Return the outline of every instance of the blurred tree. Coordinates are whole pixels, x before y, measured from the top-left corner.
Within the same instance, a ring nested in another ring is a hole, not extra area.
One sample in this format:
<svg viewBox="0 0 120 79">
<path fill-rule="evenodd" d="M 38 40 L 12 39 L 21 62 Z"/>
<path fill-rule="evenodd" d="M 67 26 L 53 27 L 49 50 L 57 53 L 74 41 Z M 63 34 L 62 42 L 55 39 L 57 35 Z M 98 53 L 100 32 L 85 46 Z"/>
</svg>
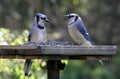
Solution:
<svg viewBox="0 0 120 79">
<path fill-rule="evenodd" d="M 82 18 L 92 37 L 93 41 L 96 44 L 118 44 L 120 43 L 119 38 L 119 27 L 120 11 L 119 7 L 120 5 L 120 1 L 118 0 L 105 0 L 107 1 L 101 0 L 96 0 L 98 1 L 90 0 L 71 0 L 67 1 L 61 0 L 47 0 L 49 1 L 43 0 L 35 0 L 37 1 L 29 0 L 19 0 L 21 1 L 12 0 L 4 1 L 6 0 L 1 0 L 0 3 L 0 26 L 13 30 L 13 29 L 18 31 L 18 28 L 20 32 L 24 29 L 28 29 L 32 26 L 34 14 L 38 12 L 39 12 L 43 13 L 47 15 L 51 21 L 51 23 L 49 24 L 47 24 L 48 34 L 48 40 L 51 41 L 57 40 L 62 41 L 71 41 L 71 37 L 70 39 L 69 36 L 67 32 L 67 26 L 66 22 L 63 21 L 63 15 L 67 13 L 75 13 L 79 14 Z M 11 3 L 12 1 L 12 5 Z M 55 33 L 57 34 L 54 34 Z M 57 36 L 54 36 L 55 35 Z"/>
</svg>

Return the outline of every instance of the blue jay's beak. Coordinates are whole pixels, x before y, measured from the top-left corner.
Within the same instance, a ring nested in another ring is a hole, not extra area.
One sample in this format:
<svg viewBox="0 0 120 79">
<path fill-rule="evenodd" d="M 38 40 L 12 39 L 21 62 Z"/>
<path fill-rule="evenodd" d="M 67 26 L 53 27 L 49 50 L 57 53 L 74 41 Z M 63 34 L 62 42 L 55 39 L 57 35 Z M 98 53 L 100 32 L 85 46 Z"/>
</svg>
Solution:
<svg viewBox="0 0 120 79">
<path fill-rule="evenodd" d="M 46 17 L 45 21 L 49 23 L 50 22 Z"/>
<path fill-rule="evenodd" d="M 64 15 L 64 19 L 66 20 L 69 19 L 69 15 Z"/>
</svg>

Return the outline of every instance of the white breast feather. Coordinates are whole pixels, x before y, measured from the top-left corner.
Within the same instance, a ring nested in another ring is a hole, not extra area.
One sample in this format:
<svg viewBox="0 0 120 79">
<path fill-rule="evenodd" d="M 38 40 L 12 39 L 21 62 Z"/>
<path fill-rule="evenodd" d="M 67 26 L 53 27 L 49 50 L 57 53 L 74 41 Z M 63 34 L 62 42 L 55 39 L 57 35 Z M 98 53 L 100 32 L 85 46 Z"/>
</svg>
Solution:
<svg viewBox="0 0 120 79">
<path fill-rule="evenodd" d="M 31 37 L 31 41 L 34 42 L 45 42 L 46 40 L 46 29 L 45 28 L 43 29 L 38 29 L 38 27 L 35 27 L 33 31 L 33 33 Z M 37 29 L 36 30 L 36 28 L 37 28 Z"/>
</svg>

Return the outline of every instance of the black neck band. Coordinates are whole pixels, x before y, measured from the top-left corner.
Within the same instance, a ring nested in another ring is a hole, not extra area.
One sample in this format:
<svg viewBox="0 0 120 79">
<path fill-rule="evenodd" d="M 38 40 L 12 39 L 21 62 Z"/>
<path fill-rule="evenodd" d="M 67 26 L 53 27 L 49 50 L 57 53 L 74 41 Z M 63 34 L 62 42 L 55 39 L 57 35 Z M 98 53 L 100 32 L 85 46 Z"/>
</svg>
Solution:
<svg viewBox="0 0 120 79">
<path fill-rule="evenodd" d="M 44 29 L 44 26 L 37 25 L 39 29 Z"/>
<path fill-rule="evenodd" d="M 74 22 L 76 22 L 78 18 L 78 16 L 76 16 Z"/>
</svg>

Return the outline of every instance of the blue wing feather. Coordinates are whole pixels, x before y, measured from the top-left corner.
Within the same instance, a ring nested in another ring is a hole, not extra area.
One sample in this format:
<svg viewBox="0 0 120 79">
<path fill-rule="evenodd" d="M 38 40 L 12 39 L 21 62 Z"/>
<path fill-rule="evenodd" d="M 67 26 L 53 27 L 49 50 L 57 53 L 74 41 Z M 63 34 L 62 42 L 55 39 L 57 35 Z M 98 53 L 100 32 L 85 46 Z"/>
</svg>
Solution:
<svg viewBox="0 0 120 79">
<path fill-rule="evenodd" d="M 79 20 L 76 24 L 76 25 L 79 30 L 87 40 L 91 42 L 91 39 L 88 32 L 87 32 L 86 28 L 82 22 L 80 21 Z"/>
<path fill-rule="evenodd" d="M 29 42 L 31 39 L 32 34 L 33 30 L 33 25 L 29 32 L 28 39 Z"/>
</svg>

